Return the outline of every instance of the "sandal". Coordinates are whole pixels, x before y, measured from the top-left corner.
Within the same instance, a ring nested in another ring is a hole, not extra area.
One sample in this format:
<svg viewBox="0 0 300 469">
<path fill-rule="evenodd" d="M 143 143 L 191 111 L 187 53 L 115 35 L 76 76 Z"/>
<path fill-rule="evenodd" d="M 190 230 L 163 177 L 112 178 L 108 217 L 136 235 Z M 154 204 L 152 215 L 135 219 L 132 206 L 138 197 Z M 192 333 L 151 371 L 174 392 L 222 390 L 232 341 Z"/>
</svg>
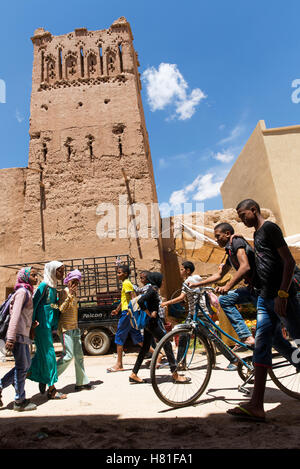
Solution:
<svg viewBox="0 0 300 469">
<path fill-rule="evenodd" d="M 185 377 L 185 380 L 181 380 L 183 381 L 173 378 L 173 383 L 176 384 L 187 384 L 191 382 L 191 378 L 187 377 Z"/>
<path fill-rule="evenodd" d="M 109 368 L 105 371 L 108 373 L 113 373 L 117 372 L 126 371 L 125 369 L 115 369 L 112 367 L 110 368 Z"/>
<path fill-rule="evenodd" d="M 51 389 L 53 390 L 48 390 L 47 395 L 48 399 L 66 399 L 67 397 L 66 395 L 60 392 L 55 388 Z"/>
<path fill-rule="evenodd" d="M 139 381 L 133 378 L 129 377 L 129 382 L 131 383 L 138 384 L 142 384 L 147 382 L 144 380 Z"/>
<path fill-rule="evenodd" d="M 262 423 L 266 422 L 266 418 L 264 417 L 259 417 L 255 415 L 250 411 L 242 406 L 241 407 L 240 405 L 235 408 L 227 410 L 227 414 L 241 419 L 250 420 L 256 422 L 262 422 Z"/>
</svg>

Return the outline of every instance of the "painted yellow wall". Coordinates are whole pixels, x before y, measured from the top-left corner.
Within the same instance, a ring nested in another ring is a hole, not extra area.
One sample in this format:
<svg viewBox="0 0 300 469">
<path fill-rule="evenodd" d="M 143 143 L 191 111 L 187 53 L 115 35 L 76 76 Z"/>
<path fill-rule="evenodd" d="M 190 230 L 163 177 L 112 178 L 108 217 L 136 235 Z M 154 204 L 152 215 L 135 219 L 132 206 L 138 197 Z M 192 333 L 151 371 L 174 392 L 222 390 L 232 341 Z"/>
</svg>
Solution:
<svg viewBox="0 0 300 469">
<path fill-rule="evenodd" d="M 283 230 L 285 236 L 300 233 L 300 220 L 299 211 L 300 189 L 299 181 L 300 177 L 300 126 L 286 127 L 275 129 L 266 129 L 264 121 L 259 121 L 257 125 L 227 177 L 221 188 L 224 208 L 235 208 L 238 202 L 247 198 L 251 198 L 257 201 L 261 207 L 268 208 L 273 212 L 279 225 Z"/>
<path fill-rule="evenodd" d="M 300 233 L 300 210 L 299 206 L 300 198 L 300 126 L 278 129 L 269 129 L 263 132 L 265 145 L 269 156 L 270 166 L 271 172 L 276 190 L 278 203 L 280 207 L 281 221 L 287 236 Z"/>
</svg>

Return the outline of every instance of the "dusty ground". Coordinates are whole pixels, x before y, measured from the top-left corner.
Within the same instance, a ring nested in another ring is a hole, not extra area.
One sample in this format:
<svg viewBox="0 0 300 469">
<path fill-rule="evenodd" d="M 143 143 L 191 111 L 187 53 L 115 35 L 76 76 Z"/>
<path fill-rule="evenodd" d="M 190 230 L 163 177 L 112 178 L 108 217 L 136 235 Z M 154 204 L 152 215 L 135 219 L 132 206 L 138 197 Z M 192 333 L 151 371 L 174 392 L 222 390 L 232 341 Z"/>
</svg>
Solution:
<svg viewBox="0 0 300 469">
<path fill-rule="evenodd" d="M 57 387 L 69 395 L 64 401 L 48 401 L 46 397 L 39 394 L 38 385 L 28 380 L 26 384 L 27 396 L 39 406 L 35 412 L 17 413 L 12 410 L 14 391 L 12 387 L 5 389 L 3 393 L 4 406 L 0 411 L 0 449 L 12 448 L 121 449 L 142 449 L 146 448 L 167 449 L 216 448 L 298 448 L 300 431 L 300 402 L 286 396 L 269 381 L 266 393 L 266 409 L 268 413 L 268 422 L 263 424 L 243 421 L 238 421 L 226 414 L 226 410 L 248 398 L 236 390 L 241 381 L 237 373 L 223 370 L 227 363 L 223 358 L 218 357 L 217 369 L 214 370 L 206 392 L 196 405 L 174 410 L 165 406 L 155 395 L 150 382 L 142 385 L 130 385 L 128 381 L 129 374 L 136 357 L 136 353 L 127 353 L 124 359 L 125 372 L 106 374 L 106 368 L 114 363 L 115 359 L 112 354 L 101 357 L 85 357 L 86 372 L 96 387 L 93 391 L 74 392 L 74 368 L 73 363 L 60 378 Z M 10 360 L 0 364 L 1 376 L 12 366 L 14 362 Z M 139 376 L 149 379 L 149 369 L 143 367 Z"/>
</svg>

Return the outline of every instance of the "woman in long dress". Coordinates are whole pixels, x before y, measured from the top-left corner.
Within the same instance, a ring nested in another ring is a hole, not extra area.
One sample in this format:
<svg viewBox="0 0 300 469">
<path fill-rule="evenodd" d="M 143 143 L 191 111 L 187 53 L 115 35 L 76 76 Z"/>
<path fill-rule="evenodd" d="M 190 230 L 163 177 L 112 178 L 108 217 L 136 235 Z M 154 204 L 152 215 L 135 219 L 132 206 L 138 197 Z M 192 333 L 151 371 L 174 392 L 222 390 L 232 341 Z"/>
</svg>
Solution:
<svg viewBox="0 0 300 469">
<path fill-rule="evenodd" d="M 59 317 L 57 287 L 57 280 L 62 280 L 64 273 L 64 267 L 62 263 L 57 261 L 52 261 L 45 265 L 43 282 L 41 282 L 36 291 L 33 300 L 34 311 L 33 320 L 38 321 L 39 325 L 35 330 L 35 340 L 36 352 L 32 360 L 32 363 L 28 373 L 28 379 L 39 383 L 40 392 L 44 393 L 47 385 L 49 386 L 47 394 L 48 399 L 63 399 L 67 397 L 66 395 L 58 392 L 54 384 L 58 381 L 56 356 L 53 343 L 52 331 L 57 330 Z"/>
</svg>

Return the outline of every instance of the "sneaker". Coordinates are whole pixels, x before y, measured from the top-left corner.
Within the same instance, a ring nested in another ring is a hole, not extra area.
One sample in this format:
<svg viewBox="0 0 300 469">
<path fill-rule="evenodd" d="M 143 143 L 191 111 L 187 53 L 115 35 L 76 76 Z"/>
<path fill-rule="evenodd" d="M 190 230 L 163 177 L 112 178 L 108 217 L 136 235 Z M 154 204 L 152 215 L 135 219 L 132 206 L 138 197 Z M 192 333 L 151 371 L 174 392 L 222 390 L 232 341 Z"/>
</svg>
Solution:
<svg viewBox="0 0 300 469">
<path fill-rule="evenodd" d="M 237 370 L 237 366 L 232 363 L 229 363 L 229 364 L 226 369 L 228 371 L 233 371 Z"/>
<path fill-rule="evenodd" d="M 91 384 L 88 384 L 84 385 L 75 385 L 75 391 L 90 390 L 96 389 L 95 388 L 95 386 Z"/>
<path fill-rule="evenodd" d="M 37 408 L 37 406 L 33 403 L 31 403 L 29 399 L 25 399 L 24 401 L 20 403 L 14 402 L 14 405 L 13 410 L 21 412 L 22 411 L 27 411 L 36 410 Z"/>
</svg>

